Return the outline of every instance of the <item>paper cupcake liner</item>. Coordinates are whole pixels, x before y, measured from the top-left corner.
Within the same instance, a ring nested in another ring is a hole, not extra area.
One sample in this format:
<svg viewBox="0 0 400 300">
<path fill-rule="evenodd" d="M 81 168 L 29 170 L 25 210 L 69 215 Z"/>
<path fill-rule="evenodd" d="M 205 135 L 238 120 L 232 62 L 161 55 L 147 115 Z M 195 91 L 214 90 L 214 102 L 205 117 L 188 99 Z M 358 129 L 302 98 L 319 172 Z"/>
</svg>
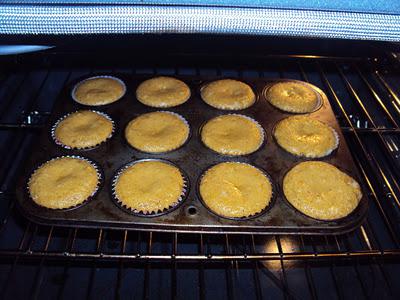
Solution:
<svg viewBox="0 0 400 300">
<path fill-rule="evenodd" d="M 318 110 L 322 107 L 323 101 L 322 97 L 321 97 L 320 93 L 315 90 L 312 85 L 302 81 L 294 80 L 281 80 L 267 85 L 264 89 L 263 93 L 267 101 L 275 108 L 285 113 L 298 114 L 307 114 L 312 113 Z M 288 109 L 283 109 L 279 107 L 274 105 L 270 100 L 270 98 L 268 94 L 269 89 L 273 87 L 275 84 L 280 83 L 287 83 L 285 82 L 289 82 L 301 84 L 313 91 L 313 93 L 317 95 L 317 97 L 318 101 L 316 105 L 312 110 L 303 112 L 299 112 L 294 110 Z"/>
<path fill-rule="evenodd" d="M 79 110 L 69 113 L 58 119 L 52 127 L 51 130 L 51 136 L 54 142 L 59 146 L 65 149 L 70 150 L 91 150 L 98 147 L 99 146 L 104 143 L 105 143 L 114 135 L 116 126 L 115 127 L 115 123 L 110 116 L 103 112 L 98 111 L 94 110 L 88 110 L 100 115 L 104 117 L 112 123 L 112 129 L 110 135 L 103 141 L 93 146 L 87 147 L 72 147 L 64 144 L 59 140 L 57 138 L 55 133 L 56 129 L 60 123 L 68 117 L 73 114 L 85 110 Z"/>
<path fill-rule="evenodd" d="M 74 101 L 79 104 L 92 107 L 95 106 L 103 106 L 108 105 L 114 103 L 118 101 L 125 96 L 127 89 L 126 84 L 120 79 L 116 77 L 107 75 L 102 75 L 98 76 L 95 76 L 87 78 L 81 81 L 76 84 L 75 85 L 71 91 L 71 96 Z M 78 100 L 75 96 L 76 89 L 82 84 L 87 81 L 90 80 L 94 79 L 98 79 L 99 78 L 103 78 L 112 79 L 120 83 L 121 84 L 123 88 L 123 92 L 121 96 L 117 99 L 109 103 L 103 104 L 98 104 L 92 105 L 83 103 Z"/>
<path fill-rule="evenodd" d="M 272 190 L 271 193 L 271 197 L 269 203 L 260 211 L 247 216 L 241 217 L 230 217 L 221 215 L 212 210 L 206 203 L 201 195 L 200 191 L 200 187 L 202 180 L 208 171 L 213 167 L 221 163 L 215 164 L 206 169 L 202 174 L 198 180 L 197 187 L 197 191 L 198 197 L 203 206 L 210 212 L 216 216 L 226 219 L 238 221 L 244 221 L 254 219 L 263 215 L 269 211 L 273 206 L 275 202 L 276 198 L 276 187 L 274 182 L 269 174 L 264 170 L 260 168 L 250 164 L 236 161 L 232 162 L 231 161 L 221 162 L 222 163 L 236 163 L 246 165 L 256 169 L 263 173 L 263 174 L 267 179 L 271 185 Z"/>
<path fill-rule="evenodd" d="M 293 153 L 289 151 L 282 146 L 280 145 L 275 136 L 275 133 L 276 127 L 280 121 L 284 120 L 282 119 L 275 124 L 272 130 L 272 136 L 275 142 L 278 146 L 280 148 L 286 152 L 296 157 L 301 158 L 308 158 L 312 159 L 323 158 L 328 156 L 334 151 L 338 148 L 340 139 L 338 134 L 334 128 L 327 124 L 321 121 L 324 125 L 328 126 L 332 132 L 335 138 L 335 142 L 334 146 L 330 149 L 327 150 L 324 154 L 319 156 L 310 154 L 306 155 L 301 155 Z"/>
<path fill-rule="evenodd" d="M 208 149 L 220 155 L 226 156 L 229 157 L 244 156 L 252 154 L 260 149 L 261 147 L 264 143 L 266 138 L 264 129 L 263 128 L 256 120 L 248 116 L 240 114 L 233 113 L 229 113 L 229 114 L 220 115 L 209 120 L 208 120 L 202 124 L 199 130 L 200 139 L 203 145 Z M 236 154 L 224 153 L 217 151 L 209 147 L 203 140 L 202 136 L 202 132 L 203 128 L 207 123 L 215 118 L 222 116 L 230 116 L 228 115 L 233 116 L 243 117 L 252 122 L 256 125 L 259 130 L 261 134 L 261 139 L 257 147 L 254 151 L 247 153 L 240 154 L 240 153 Z"/>
<path fill-rule="evenodd" d="M 188 130 L 188 134 L 184 142 L 180 145 L 176 147 L 166 151 L 160 152 L 151 152 L 147 151 L 137 148 L 130 144 L 128 140 L 127 139 L 125 133 L 124 136 L 125 140 L 129 146 L 138 151 L 143 153 L 150 154 L 164 154 L 169 153 L 176 150 L 181 148 L 182 147 L 189 141 L 191 134 L 191 128 L 188 122 L 184 117 L 177 113 L 169 111 L 159 110 L 161 111 L 154 111 L 157 112 L 167 113 L 177 117 L 187 126 Z M 133 119 L 130 122 L 135 119 L 137 118 L 137 117 Z M 140 117 L 141 115 L 137 116 Z"/>
<path fill-rule="evenodd" d="M 121 209 L 126 212 L 137 216 L 146 217 L 155 217 L 167 214 L 173 211 L 179 207 L 183 203 L 187 196 L 189 187 L 188 182 L 188 177 L 179 167 L 172 163 L 168 161 L 160 159 L 142 159 L 131 162 L 125 165 L 116 172 L 111 183 L 111 195 L 114 203 Z M 116 189 L 116 185 L 120 177 L 125 170 L 134 165 L 141 162 L 145 162 L 148 161 L 157 161 L 169 164 L 169 165 L 173 166 L 179 170 L 183 180 L 183 185 L 182 189 L 181 194 L 178 199 L 167 208 L 162 209 L 164 210 L 150 211 L 145 211 L 139 210 L 129 207 L 122 202 L 117 196 Z"/>
<path fill-rule="evenodd" d="M 211 81 L 210 81 L 204 84 L 200 87 L 200 96 L 204 103 L 205 103 L 211 107 L 215 108 L 215 109 L 231 111 L 237 111 L 247 109 L 254 105 L 256 102 L 258 97 L 253 88 L 251 85 L 244 81 L 232 78 L 223 78 Z M 225 80 L 223 79 L 230 79 L 238 81 L 243 83 L 249 86 L 251 89 L 254 95 L 254 99 L 252 103 L 244 107 L 236 108 L 230 108 L 232 107 L 226 105 L 220 104 L 218 106 L 210 104 L 209 102 L 205 100 L 202 93 L 203 89 L 213 82 L 221 80 Z"/>
<path fill-rule="evenodd" d="M 360 184 L 353 176 L 349 175 L 347 171 L 345 171 L 337 166 L 337 165 L 329 163 L 330 164 L 337 168 L 342 172 L 346 174 L 352 178 L 357 184 L 362 194 L 360 199 L 356 207 L 350 212 L 346 215 L 342 217 L 333 219 L 319 219 L 306 214 L 294 206 L 287 198 L 285 193 L 284 192 L 283 183 L 285 178 L 290 171 L 296 166 L 303 162 L 298 162 L 293 165 L 285 172 L 283 177 L 282 178 L 280 186 L 280 190 L 284 201 L 287 205 L 297 213 L 301 215 L 306 218 L 321 222 L 340 222 L 344 220 L 356 212 L 359 208 L 361 203 L 364 196 Z"/>
<path fill-rule="evenodd" d="M 104 181 L 104 176 L 98 164 L 91 160 L 87 158 L 81 156 L 71 155 L 64 155 L 62 156 L 55 157 L 43 163 L 36 167 L 29 177 L 26 187 L 26 191 L 29 198 L 33 203 L 35 205 L 42 208 L 53 211 L 67 211 L 76 209 L 85 205 L 96 195 Z M 30 192 L 29 185 L 32 177 L 36 172 L 39 169 L 45 165 L 50 162 L 62 158 L 72 158 L 82 160 L 88 162 L 96 170 L 98 182 L 96 187 L 93 191 L 85 200 L 78 204 L 65 208 L 50 208 L 39 204 L 32 199 Z"/>
</svg>

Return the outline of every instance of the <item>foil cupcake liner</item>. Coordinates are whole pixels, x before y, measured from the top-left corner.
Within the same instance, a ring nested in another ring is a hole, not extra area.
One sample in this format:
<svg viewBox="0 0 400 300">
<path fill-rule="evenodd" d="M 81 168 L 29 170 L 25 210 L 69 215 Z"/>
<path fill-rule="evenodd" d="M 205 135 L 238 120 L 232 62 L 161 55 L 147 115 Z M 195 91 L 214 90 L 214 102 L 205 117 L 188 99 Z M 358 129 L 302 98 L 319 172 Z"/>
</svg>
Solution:
<svg viewBox="0 0 400 300">
<path fill-rule="evenodd" d="M 68 117 L 75 113 L 80 112 L 85 110 L 78 110 L 73 112 L 72 112 L 65 115 L 58 119 L 54 124 L 51 129 L 51 137 L 55 143 L 56 144 L 61 147 L 68 150 L 92 150 L 105 143 L 114 135 L 115 131 L 116 128 L 115 123 L 111 117 L 107 114 L 106 113 L 94 110 L 88 110 L 90 111 L 98 114 L 104 117 L 112 123 L 112 129 L 110 135 L 103 141 L 93 146 L 89 147 L 72 147 L 64 144 L 59 140 L 57 138 L 55 133 L 56 129 L 60 123 Z"/>
<path fill-rule="evenodd" d="M 85 205 L 92 200 L 99 190 L 102 185 L 104 180 L 104 176 L 99 165 L 95 162 L 87 158 L 81 156 L 71 155 L 65 155 L 61 156 L 55 157 L 41 164 L 37 167 L 31 173 L 27 181 L 26 190 L 28 197 L 33 204 L 40 208 L 49 210 L 54 211 L 68 211 L 76 209 L 81 207 Z M 65 208 L 51 208 L 41 205 L 34 201 L 31 195 L 29 186 L 31 181 L 32 177 L 37 171 L 39 169 L 48 163 L 55 160 L 61 159 L 62 158 L 70 158 L 77 159 L 88 162 L 95 170 L 97 174 L 97 178 L 98 180 L 96 188 L 93 191 L 85 200 L 78 204 Z"/>
<path fill-rule="evenodd" d="M 135 96 L 138 102 L 148 107 L 165 109 L 167 108 L 171 108 L 176 107 L 182 105 L 188 101 L 191 97 L 192 96 L 192 92 L 188 84 L 182 80 L 178 78 L 171 76 L 157 76 L 148 79 L 140 83 L 137 88 L 143 83 L 149 80 L 158 78 L 163 77 L 165 77 L 172 78 L 184 83 L 185 85 L 189 90 L 189 95 L 182 103 L 171 105 L 166 105 L 162 103 L 159 105 L 153 105 L 146 103 L 142 102 L 139 98 L 137 94 L 137 90 L 136 88 Z"/>
<path fill-rule="evenodd" d="M 189 183 L 187 175 L 177 166 L 171 162 L 161 159 L 141 159 L 129 163 L 120 168 L 113 177 L 111 184 L 111 197 L 113 201 L 117 206 L 117 207 L 130 214 L 142 217 L 155 217 L 167 214 L 175 210 L 183 203 L 187 196 L 189 189 Z M 169 164 L 179 170 L 183 180 L 183 185 L 181 194 L 179 198 L 171 205 L 169 207 L 162 210 L 152 211 L 145 211 L 139 210 L 126 206 L 117 196 L 116 189 L 116 185 L 120 177 L 126 169 L 134 165 L 141 162 L 145 162 L 148 161 L 157 161 Z"/>
<path fill-rule="evenodd" d="M 200 96 L 204 103 L 208 104 L 207 105 L 216 109 L 230 111 L 237 111 L 247 109 L 254 105 L 256 102 L 258 97 L 256 93 L 254 91 L 253 87 L 249 84 L 243 81 L 235 79 L 229 78 L 223 78 L 211 81 L 210 81 L 204 84 L 200 87 Z M 224 105 L 219 105 L 218 107 L 213 105 L 212 105 L 205 100 L 203 96 L 203 89 L 207 87 L 208 85 L 212 83 L 220 80 L 224 80 L 225 79 L 231 79 L 245 84 L 250 87 L 254 95 L 254 99 L 252 103 L 249 105 L 244 107 L 236 108 L 232 108 L 228 106 Z"/>
<path fill-rule="evenodd" d="M 320 122 L 329 127 L 335 138 L 335 142 L 334 146 L 330 149 L 327 150 L 324 154 L 320 156 L 314 155 L 301 155 L 290 152 L 280 145 L 275 136 L 275 132 L 276 128 L 280 121 L 285 120 L 283 119 L 282 119 L 275 124 L 272 130 L 272 136 L 274 141 L 278 146 L 280 148 L 286 152 L 294 156 L 299 158 L 314 159 L 323 158 L 328 156 L 338 148 L 339 146 L 340 141 L 339 136 L 335 129 L 329 125 L 321 121 Z"/>
<path fill-rule="evenodd" d="M 239 221 L 245 221 L 254 219 L 263 215 L 269 211 L 274 205 L 276 198 L 276 191 L 277 189 L 274 182 L 269 174 L 264 170 L 260 168 L 250 164 L 242 162 L 234 161 L 227 161 L 225 162 L 217 163 L 207 168 L 202 174 L 199 178 L 197 184 L 197 191 L 198 197 L 203 206 L 211 213 L 216 216 L 222 218 L 230 220 Z M 263 173 L 263 174 L 267 179 L 271 185 L 271 197 L 269 203 L 260 211 L 250 215 L 243 217 L 230 217 L 221 215 L 212 210 L 205 202 L 200 192 L 200 186 L 203 179 L 207 172 L 212 168 L 221 163 L 235 163 L 249 166 L 258 170 Z"/>
<path fill-rule="evenodd" d="M 332 222 L 340 222 L 344 220 L 353 214 L 358 210 L 360 205 L 362 201 L 362 197 L 364 197 L 364 195 L 362 194 L 356 207 L 350 212 L 345 216 L 339 218 L 331 219 L 319 219 L 308 215 L 295 207 L 287 198 L 285 193 L 284 192 L 284 187 L 283 183 L 288 173 L 295 167 L 302 162 L 297 162 L 288 169 L 284 174 L 280 183 L 280 191 L 283 199 L 286 204 L 287 205 L 293 210 L 300 215 L 306 218 L 321 222 L 327 223 Z M 362 189 L 359 182 L 352 176 L 348 174 L 348 172 L 337 166 L 333 164 L 329 163 L 341 171 L 349 176 L 356 182 L 358 187 L 362 193 Z"/>
<path fill-rule="evenodd" d="M 258 151 L 266 141 L 266 136 L 264 128 L 254 119 L 248 116 L 240 114 L 233 113 L 229 113 L 229 114 L 220 115 L 209 120 L 208 120 L 201 125 L 199 129 L 199 133 L 200 139 L 203 145 L 208 149 L 212 151 L 217 154 L 229 157 L 233 157 L 250 155 Z M 261 139 L 260 142 L 255 150 L 251 152 L 242 154 L 236 154 L 222 153 L 210 148 L 203 140 L 202 135 L 202 131 L 204 126 L 210 121 L 221 116 L 229 116 L 227 115 L 234 116 L 243 117 L 248 120 L 252 122 L 257 126 L 261 135 Z"/>
<path fill-rule="evenodd" d="M 99 76 L 95 76 L 87 78 L 81 81 L 74 85 L 73 89 L 71 91 L 71 97 L 76 103 L 87 106 L 92 106 L 90 107 L 97 106 L 102 106 L 109 105 L 113 103 L 118 101 L 125 96 L 127 89 L 126 84 L 120 79 L 116 77 L 107 75 L 101 75 Z M 91 105 L 80 102 L 79 99 L 76 98 L 75 94 L 76 90 L 80 85 L 89 80 L 96 79 L 100 79 L 102 78 L 113 79 L 121 84 L 123 88 L 123 92 L 121 96 L 117 99 L 109 103 L 103 104 L 101 104 Z"/>
<path fill-rule="evenodd" d="M 263 93 L 263 94 L 268 102 L 270 104 L 276 109 L 285 113 L 288 113 L 297 115 L 313 113 L 321 108 L 323 103 L 323 100 L 319 92 L 316 91 L 313 85 L 310 84 L 302 81 L 296 80 L 282 80 L 270 84 L 265 87 Z M 294 83 L 301 84 L 312 90 L 314 94 L 316 94 L 318 101 L 318 102 L 314 108 L 310 111 L 302 112 L 298 112 L 289 110 L 285 110 L 276 106 L 270 101 L 270 97 L 268 96 L 268 92 L 270 88 L 272 88 L 275 84 L 280 83 L 286 83 L 286 82 L 290 83 Z"/>
<path fill-rule="evenodd" d="M 124 132 L 124 137 L 126 142 L 129 146 L 137 151 L 148 154 L 165 154 L 179 149 L 183 147 L 189 140 L 191 136 L 191 128 L 188 122 L 184 117 L 177 113 L 169 111 L 159 110 L 161 111 L 154 111 L 157 112 L 167 113 L 177 117 L 187 126 L 188 130 L 188 134 L 184 142 L 180 145 L 176 147 L 166 151 L 160 152 L 153 152 L 145 151 L 141 149 L 137 148 L 130 144 L 126 137 L 126 135 Z M 132 119 L 129 123 L 134 120 L 143 115 L 139 115 L 139 116 Z"/>
</svg>

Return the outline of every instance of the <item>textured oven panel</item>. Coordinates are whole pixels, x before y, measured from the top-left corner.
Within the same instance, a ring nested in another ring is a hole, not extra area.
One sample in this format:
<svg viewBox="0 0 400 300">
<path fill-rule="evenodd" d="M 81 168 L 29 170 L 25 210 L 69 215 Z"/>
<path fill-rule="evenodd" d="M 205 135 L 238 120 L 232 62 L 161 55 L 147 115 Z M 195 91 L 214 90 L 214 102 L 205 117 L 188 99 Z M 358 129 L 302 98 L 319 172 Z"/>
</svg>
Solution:
<svg viewBox="0 0 400 300">
<path fill-rule="evenodd" d="M 182 6 L 96 5 L 0 5 L 0 34 L 32 34 L 36 35 L 51 34 L 112 34 L 145 33 L 201 33 L 224 34 L 242 34 L 280 36 L 335 38 L 367 40 L 400 41 L 400 15 L 389 14 L 289 9 L 259 8 Z"/>
</svg>

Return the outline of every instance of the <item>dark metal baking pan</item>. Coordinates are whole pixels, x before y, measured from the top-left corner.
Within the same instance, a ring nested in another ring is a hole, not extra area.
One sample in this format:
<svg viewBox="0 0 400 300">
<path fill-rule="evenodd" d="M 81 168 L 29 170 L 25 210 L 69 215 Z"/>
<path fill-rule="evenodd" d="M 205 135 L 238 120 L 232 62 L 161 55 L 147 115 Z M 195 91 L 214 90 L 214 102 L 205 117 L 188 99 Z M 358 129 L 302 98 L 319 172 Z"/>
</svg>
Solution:
<svg viewBox="0 0 400 300">
<path fill-rule="evenodd" d="M 272 130 L 278 121 L 290 115 L 275 108 L 265 99 L 264 88 L 283 79 L 247 79 L 243 81 L 249 84 L 257 95 L 257 99 L 254 105 L 246 109 L 233 112 L 245 115 L 258 121 L 265 130 L 265 141 L 259 150 L 249 155 L 233 157 L 220 155 L 205 147 L 200 140 L 199 129 L 204 122 L 216 116 L 232 112 L 220 110 L 211 107 L 201 100 L 200 91 L 202 83 L 221 78 L 185 77 L 178 77 L 190 86 L 193 95 L 187 102 L 179 106 L 167 109 L 160 109 L 148 107 L 140 103 L 134 96 L 137 85 L 149 77 L 118 74 L 109 74 L 123 80 L 127 86 L 127 92 L 123 98 L 111 104 L 94 108 L 106 113 L 114 120 L 117 128 L 113 137 L 107 142 L 92 150 L 67 150 L 55 144 L 50 135 L 51 127 L 62 115 L 81 109 L 93 109 L 74 102 L 71 97 L 71 90 L 76 83 L 85 78 L 72 82 L 64 88 L 56 104 L 49 122 L 39 138 L 33 146 L 32 153 L 19 179 L 17 190 L 18 206 L 26 217 L 37 223 L 54 225 L 105 228 L 114 228 L 158 231 L 222 233 L 319 234 L 341 234 L 357 228 L 363 221 L 366 215 L 368 205 L 365 193 L 357 208 L 347 217 L 333 221 L 321 221 L 310 218 L 293 209 L 283 198 L 281 185 L 283 176 L 293 165 L 307 159 L 297 157 L 286 152 L 277 145 L 272 137 Z M 270 175 L 277 188 L 274 203 L 265 214 L 246 220 L 233 220 L 219 217 L 206 209 L 200 201 L 196 187 L 203 170 L 222 161 L 237 161 L 251 164 L 264 170 Z M 110 196 L 111 181 L 116 171 L 124 165 L 137 159 L 163 159 L 174 163 L 187 174 L 190 185 L 187 197 L 178 208 L 167 214 L 149 218 L 129 214 L 115 205 Z M 34 204 L 26 191 L 26 184 L 32 171 L 42 163 L 53 157 L 63 155 L 80 155 L 96 161 L 104 172 L 104 184 L 95 197 L 85 205 L 73 210 L 61 211 L 44 209 Z M 130 120 L 139 115 L 158 110 L 168 110 L 182 115 L 190 124 L 191 135 L 187 143 L 176 151 L 160 154 L 149 154 L 138 151 L 126 144 L 124 137 L 124 129 Z M 328 156 L 319 160 L 328 162 L 340 168 L 361 183 L 355 164 L 327 98 L 323 92 L 314 86 L 310 85 L 322 98 L 322 107 L 309 115 L 328 124 L 337 131 L 340 141 L 338 149 Z"/>
</svg>

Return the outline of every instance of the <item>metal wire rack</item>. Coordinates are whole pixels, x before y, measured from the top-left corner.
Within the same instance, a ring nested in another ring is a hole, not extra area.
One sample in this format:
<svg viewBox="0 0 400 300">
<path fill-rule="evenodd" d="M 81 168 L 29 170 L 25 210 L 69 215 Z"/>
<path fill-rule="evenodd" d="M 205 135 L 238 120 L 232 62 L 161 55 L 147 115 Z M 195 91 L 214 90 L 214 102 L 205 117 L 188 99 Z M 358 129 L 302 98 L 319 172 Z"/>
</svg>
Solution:
<svg viewBox="0 0 400 300">
<path fill-rule="evenodd" d="M 65 298 L 73 296 L 77 298 L 123 298 L 128 294 L 134 298 L 161 298 L 204 299 L 220 297 L 233 299 L 248 298 L 262 299 L 266 297 L 290 299 L 319 298 L 395 298 L 400 296 L 400 288 L 397 283 L 400 273 L 400 115 L 400 73 L 397 65 L 374 59 L 287 56 L 265 57 L 257 68 L 203 67 L 196 66 L 98 69 L 52 68 L 12 69 L 0 75 L 0 155 L 1 159 L 0 180 L 0 291 L 3 298 Z M 339 236 L 233 235 L 186 234 L 66 228 L 42 226 L 24 219 L 15 208 L 15 179 L 44 123 L 61 88 L 68 82 L 80 76 L 112 71 L 131 73 L 183 75 L 220 75 L 232 77 L 276 77 L 297 79 L 307 81 L 323 89 L 330 100 L 363 179 L 362 183 L 367 191 L 370 208 L 366 222 L 354 232 Z"/>
</svg>

